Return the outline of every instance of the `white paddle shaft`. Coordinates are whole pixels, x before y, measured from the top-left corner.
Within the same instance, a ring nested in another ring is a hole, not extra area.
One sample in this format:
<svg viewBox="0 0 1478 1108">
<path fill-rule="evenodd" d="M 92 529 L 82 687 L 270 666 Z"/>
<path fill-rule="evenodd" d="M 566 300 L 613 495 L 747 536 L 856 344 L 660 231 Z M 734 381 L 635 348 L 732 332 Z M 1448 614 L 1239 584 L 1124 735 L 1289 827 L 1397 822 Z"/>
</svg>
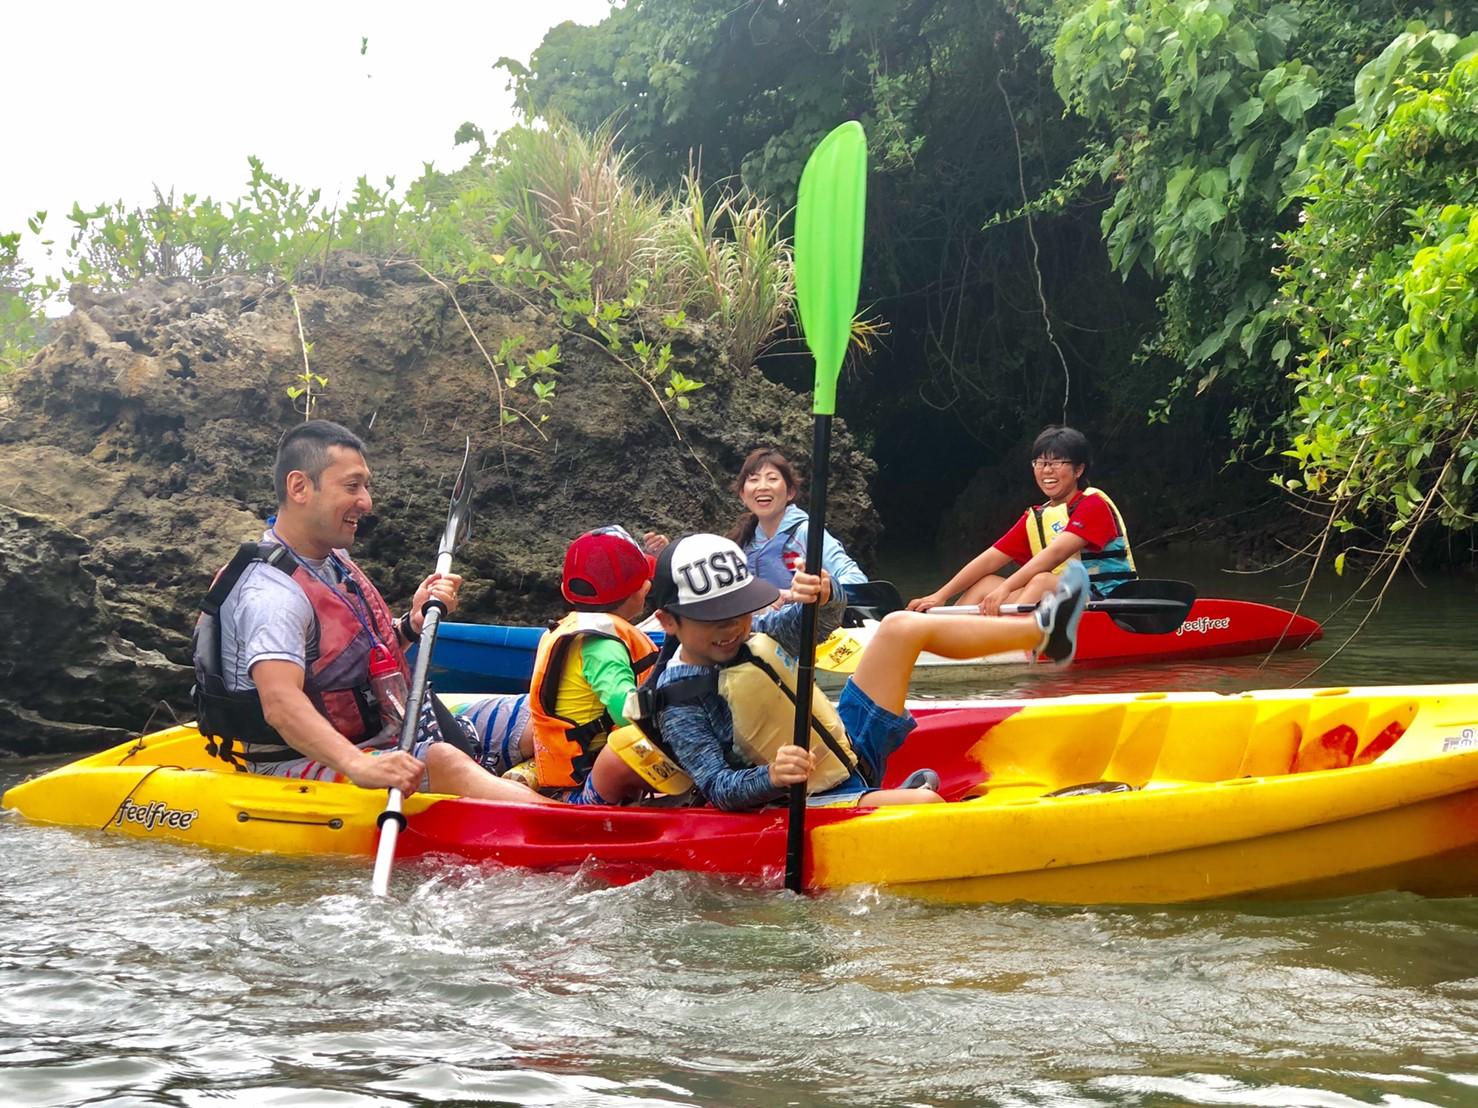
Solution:
<svg viewBox="0 0 1478 1108">
<path fill-rule="evenodd" d="M 950 606 L 937 606 L 927 610 L 928 614 L 943 615 L 978 615 L 982 614 L 978 605 L 954 605 Z M 1010 604 L 1003 604 L 1000 608 L 1000 613 L 1009 615 L 1020 614 L 1026 614 L 1035 610 L 1036 605 Z"/>
</svg>

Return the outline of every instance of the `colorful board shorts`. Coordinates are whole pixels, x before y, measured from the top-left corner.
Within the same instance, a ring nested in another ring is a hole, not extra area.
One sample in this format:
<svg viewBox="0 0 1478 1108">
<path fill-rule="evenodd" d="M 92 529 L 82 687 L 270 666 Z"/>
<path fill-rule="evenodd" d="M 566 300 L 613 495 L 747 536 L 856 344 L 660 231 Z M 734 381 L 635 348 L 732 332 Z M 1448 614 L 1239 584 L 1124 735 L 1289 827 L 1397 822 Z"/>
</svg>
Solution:
<svg viewBox="0 0 1478 1108">
<path fill-rule="evenodd" d="M 486 770 L 499 777 L 524 759 L 519 750 L 519 742 L 529 723 L 531 713 L 529 693 L 491 695 L 468 704 L 458 712 L 458 720 L 469 728 L 476 752 L 474 756 Z"/>
<path fill-rule="evenodd" d="M 268 763 L 248 763 L 250 772 L 276 777 L 327 782 L 345 782 L 349 779 L 325 763 L 310 758 L 300 758 L 289 761 Z M 427 749 L 434 743 L 443 741 L 428 695 L 423 701 L 418 726 L 418 738 L 410 753 L 424 763 Z M 358 748 L 374 755 L 392 753 L 398 749 L 400 732 L 397 726 L 393 729 L 384 729 L 372 738 L 356 744 Z M 429 770 L 423 776 L 419 787 L 421 791 L 430 791 Z"/>
<path fill-rule="evenodd" d="M 480 752 L 479 762 L 491 773 L 500 776 L 525 760 L 519 748 L 520 740 L 529 724 L 531 713 L 529 694 L 497 694 L 480 699 L 459 710 L 458 718 L 469 730 L 474 745 Z M 543 794 L 566 803 L 578 805 L 602 805 L 610 803 L 596 791 L 592 780 L 588 777 L 582 786 L 540 789 Z"/>
</svg>

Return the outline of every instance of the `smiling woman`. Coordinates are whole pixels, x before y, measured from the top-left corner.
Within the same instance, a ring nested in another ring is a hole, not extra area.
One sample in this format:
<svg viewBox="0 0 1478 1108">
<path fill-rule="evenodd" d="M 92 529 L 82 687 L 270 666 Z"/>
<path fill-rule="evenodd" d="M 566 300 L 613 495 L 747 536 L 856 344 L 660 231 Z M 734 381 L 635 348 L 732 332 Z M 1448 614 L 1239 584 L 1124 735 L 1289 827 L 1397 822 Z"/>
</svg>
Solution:
<svg viewBox="0 0 1478 1108">
<path fill-rule="evenodd" d="M 794 504 L 800 493 L 800 480 L 792 464 L 779 450 L 762 446 L 747 454 L 732 487 L 745 508 L 727 537 L 739 545 L 747 558 L 751 574 L 787 591 L 795 572 L 804 565 L 809 525 L 808 512 Z M 869 577 L 828 530 L 823 539 L 822 566 L 839 585 L 865 584 Z"/>
</svg>

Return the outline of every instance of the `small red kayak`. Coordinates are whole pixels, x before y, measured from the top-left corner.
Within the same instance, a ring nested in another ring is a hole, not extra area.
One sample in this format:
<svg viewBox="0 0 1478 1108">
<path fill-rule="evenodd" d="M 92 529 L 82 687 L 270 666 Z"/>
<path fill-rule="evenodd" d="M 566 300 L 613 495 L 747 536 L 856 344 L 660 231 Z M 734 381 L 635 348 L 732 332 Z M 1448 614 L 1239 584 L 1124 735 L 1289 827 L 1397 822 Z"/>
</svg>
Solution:
<svg viewBox="0 0 1478 1108">
<path fill-rule="evenodd" d="M 1123 614 L 1105 610 L 1086 610 L 1079 626 L 1075 665 L 1102 665 L 1215 658 L 1301 648 L 1323 636 L 1321 625 L 1307 617 L 1259 602 L 1214 598 L 1197 599 L 1190 604 L 1183 617 L 1165 622 L 1169 630 L 1158 630 L 1152 621 L 1139 619 L 1129 624 Z M 818 646 L 817 669 L 843 674 L 852 673 L 879 623 L 868 619 L 859 626 L 840 629 Z M 952 659 L 926 653 L 919 657 L 918 666 L 1030 664 L 1039 660 L 1034 652 L 1018 650 L 971 659 Z"/>
</svg>

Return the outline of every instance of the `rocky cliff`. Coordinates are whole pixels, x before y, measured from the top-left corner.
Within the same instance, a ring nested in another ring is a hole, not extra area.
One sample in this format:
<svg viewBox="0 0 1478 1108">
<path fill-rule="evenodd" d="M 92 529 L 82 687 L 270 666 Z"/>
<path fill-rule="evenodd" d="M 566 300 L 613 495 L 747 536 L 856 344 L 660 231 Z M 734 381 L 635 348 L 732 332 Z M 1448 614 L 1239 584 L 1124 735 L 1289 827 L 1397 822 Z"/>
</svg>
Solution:
<svg viewBox="0 0 1478 1108">
<path fill-rule="evenodd" d="M 0 387 L 0 751 L 37 753 L 91 748 L 188 711 L 189 633 L 208 578 L 242 541 L 257 537 L 273 508 L 270 469 L 278 437 L 303 415 L 287 391 L 300 382 L 306 341 L 313 371 L 328 379 L 314 414 L 342 422 L 366 438 L 375 477 L 376 519 L 354 551 L 393 604 L 403 604 L 430 567 L 466 435 L 481 453 L 472 539 L 458 554 L 457 568 L 469 578 L 458 619 L 528 623 L 557 615 L 559 568 L 565 543 L 587 527 L 614 521 L 638 530 L 726 529 L 740 507 L 728 487 L 740 459 L 754 444 L 774 442 L 804 466 L 811 445 L 808 402 L 750 368 L 729 365 L 700 325 L 686 325 L 673 340 L 673 367 L 704 384 L 684 411 L 630 365 L 616 359 L 580 322 L 570 327 L 536 299 L 484 287 L 449 290 L 408 268 L 343 256 L 318 286 L 290 289 L 232 277 L 203 288 L 183 281 L 152 281 L 106 296 L 74 288 L 74 309 L 35 360 Z M 500 420 L 498 387 L 485 353 L 518 336 L 527 351 L 559 344 L 557 393 L 542 426 Z M 834 437 L 828 523 L 866 565 L 880 530 L 865 487 L 874 467 L 839 425 Z"/>
</svg>

